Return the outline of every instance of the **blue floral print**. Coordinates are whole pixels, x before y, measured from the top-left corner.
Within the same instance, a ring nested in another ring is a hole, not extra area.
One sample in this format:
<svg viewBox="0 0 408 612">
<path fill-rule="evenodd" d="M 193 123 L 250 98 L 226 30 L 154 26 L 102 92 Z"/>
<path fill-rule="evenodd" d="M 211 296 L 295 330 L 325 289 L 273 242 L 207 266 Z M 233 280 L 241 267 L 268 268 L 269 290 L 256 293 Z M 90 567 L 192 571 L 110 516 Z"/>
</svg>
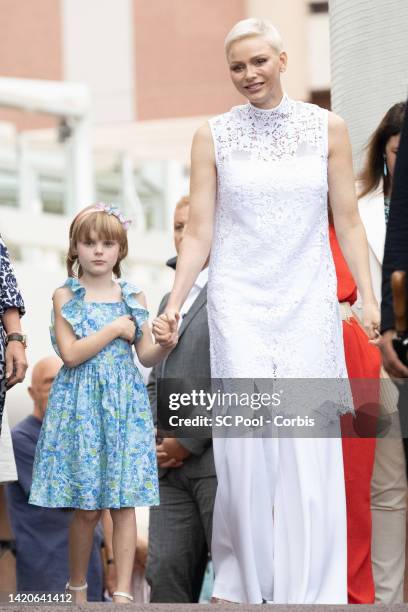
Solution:
<svg viewBox="0 0 408 612">
<path fill-rule="evenodd" d="M 74 368 L 61 367 L 52 387 L 35 457 L 30 503 L 45 507 L 62 507 L 87 509 L 114 508 L 157 505 L 159 501 L 154 429 L 147 392 L 140 373 L 133 361 L 132 347 L 125 339 L 117 338 L 95 356 Z M 125 281 L 119 281 L 122 291 L 122 302 L 85 302 L 85 289 L 77 279 L 70 278 L 64 283 L 73 291 L 73 297 L 61 309 L 62 315 L 71 325 L 78 339 L 87 336 L 124 314 L 131 314 L 135 322 L 138 336 L 142 334 L 141 327 L 148 317 L 148 311 L 138 303 L 136 295 L 140 290 Z M 52 330 L 51 335 L 56 349 L 55 337 Z"/>
</svg>

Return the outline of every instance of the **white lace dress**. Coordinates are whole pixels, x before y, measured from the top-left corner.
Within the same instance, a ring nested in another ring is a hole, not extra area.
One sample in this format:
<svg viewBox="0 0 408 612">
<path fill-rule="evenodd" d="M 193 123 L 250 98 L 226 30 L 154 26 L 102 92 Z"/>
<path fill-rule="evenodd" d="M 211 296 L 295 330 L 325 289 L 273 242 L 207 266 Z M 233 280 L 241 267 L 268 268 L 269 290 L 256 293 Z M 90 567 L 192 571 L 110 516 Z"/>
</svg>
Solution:
<svg viewBox="0 0 408 612">
<path fill-rule="evenodd" d="M 327 158 L 328 150 L 327 111 L 313 105 L 294 101 L 284 96 L 279 106 L 271 110 L 258 109 L 249 104 L 236 107 L 210 121 L 216 156 L 217 172 L 217 193 L 216 214 L 208 283 L 208 309 L 211 346 L 212 378 L 347 378 L 336 288 L 336 275 L 329 244 L 327 202 Z M 214 596 L 238 602 L 259 603 L 264 599 L 282 603 L 347 603 L 344 480 L 340 439 L 230 438 L 214 438 L 214 450 L 219 484 L 214 514 L 213 555 L 216 574 Z M 339 396 L 336 411 L 352 410 Z"/>
</svg>

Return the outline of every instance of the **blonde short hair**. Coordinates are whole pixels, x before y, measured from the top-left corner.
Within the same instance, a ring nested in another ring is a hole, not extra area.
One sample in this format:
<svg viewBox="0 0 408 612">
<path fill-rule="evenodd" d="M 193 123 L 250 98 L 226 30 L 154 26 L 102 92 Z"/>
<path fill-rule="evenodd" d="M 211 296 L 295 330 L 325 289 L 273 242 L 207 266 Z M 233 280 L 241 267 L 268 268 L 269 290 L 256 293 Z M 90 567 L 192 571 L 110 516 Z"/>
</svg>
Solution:
<svg viewBox="0 0 408 612">
<path fill-rule="evenodd" d="M 283 42 L 280 33 L 271 22 L 265 19 L 253 18 L 247 18 L 249 19 L 242 20 L 235 24 L 226 37 L 224 45 L 226 54 L 228 53 L 232 43 L 245 38 L 253 36 L 259 36 L 263 38 L 279 53 L 283 50 Z"/>
</svg>

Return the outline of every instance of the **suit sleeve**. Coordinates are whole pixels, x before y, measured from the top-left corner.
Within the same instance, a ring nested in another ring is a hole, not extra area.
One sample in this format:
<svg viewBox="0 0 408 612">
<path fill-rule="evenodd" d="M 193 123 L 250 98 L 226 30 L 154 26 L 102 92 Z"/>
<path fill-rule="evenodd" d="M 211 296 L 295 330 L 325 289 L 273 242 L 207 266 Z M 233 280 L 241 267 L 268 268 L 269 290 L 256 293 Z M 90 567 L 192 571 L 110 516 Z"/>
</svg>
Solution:
<svg viewBox="0 0 408 612">
<path fill-rule="evenodd" d="M 192 454 L 196 456 L 202 455 L 207 448 L 212 445 L 212 438 L 199 439 L 197 438 L 177 438 L 178 442 L 187 450 Z"/>
<path fill-rule="evenodd" d="M 408 272 L 408 113 L 406 113 L 400 143 L 394 176 L 389 219 L 387 228 L 383 266 L 382 289 L 381 325 L 382 332 L 395 327 L 392 301 L 391 282 L 391 273 L 396 270 L 404 270 Z"/>
<path fill-rule="evenodd" d="M 163 364 L 160 363 L 152 369 L 148 380 L 147 387 L 151 407 L 155 426 L 157 427 L 158 420 L 157 411 L 157 377 Z M 212 443 L 212 438 L 204 439 L 198 439 L 189 437 L 185 438 L 176 438 L 180 444 L 193 455 L 200 456 Z M 158 315 L 163 312 L 167 303 L 169 294 L 165 295 L 160 304 L 158 311 Z M 199 410 L 196 414 L 200 414 Z"/>
</svg>

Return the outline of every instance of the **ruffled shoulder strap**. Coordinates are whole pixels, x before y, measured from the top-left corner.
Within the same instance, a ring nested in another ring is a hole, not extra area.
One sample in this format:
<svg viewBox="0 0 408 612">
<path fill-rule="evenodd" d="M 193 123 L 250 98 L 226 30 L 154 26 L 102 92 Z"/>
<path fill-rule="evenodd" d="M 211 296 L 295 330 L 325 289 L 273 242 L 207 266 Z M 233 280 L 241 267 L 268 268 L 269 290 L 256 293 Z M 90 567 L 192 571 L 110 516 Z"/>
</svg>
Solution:
<svg viewBox="0 0 408 612">
<path fill-rule="evenodd" d="M 82 332 L 81 325 L 84 314 L 84 298 L 86 290 L 80 283 L 78 279 L 69 276 L 62 287 L 67 287 L 73 292 L 73 297 L 64 304 L 61 309 L 61 313 L 62 315 L 72 327 L 77 337 L 82 337 Z"/>
<path fill-rule="evenodd" d="M 127 306 L 136 324 L 136 340 L 142 336 L 142 327 L 145 322 L 148 321 L 149 313 L 147 309 L 138 302 L 137 298 L 137 294 L 141 293 L 141 289 L 130 283 L 124 280 L 119 280 L 119 285 L 121 286 L 123 299 Z"/>
<path fill-rule="evenodd" d="M 64 304 L 61 309 L 61 314 L 71 326 L 76 336 L 80 338 L 83 334 L 81 325 L 84 313 L 83 303 L 84 305 L 85 288 L 80 283 L 78 279 L 69 276 L 61 287 L 67 287 L 73 292 L 73 297 Z M 59 355 L 58 347 L 56 341 L 54 323 L 54 312 L 52 309 L 51 318 L 50 334 L 52 344 L 55 351 Z"/>
</svg>

